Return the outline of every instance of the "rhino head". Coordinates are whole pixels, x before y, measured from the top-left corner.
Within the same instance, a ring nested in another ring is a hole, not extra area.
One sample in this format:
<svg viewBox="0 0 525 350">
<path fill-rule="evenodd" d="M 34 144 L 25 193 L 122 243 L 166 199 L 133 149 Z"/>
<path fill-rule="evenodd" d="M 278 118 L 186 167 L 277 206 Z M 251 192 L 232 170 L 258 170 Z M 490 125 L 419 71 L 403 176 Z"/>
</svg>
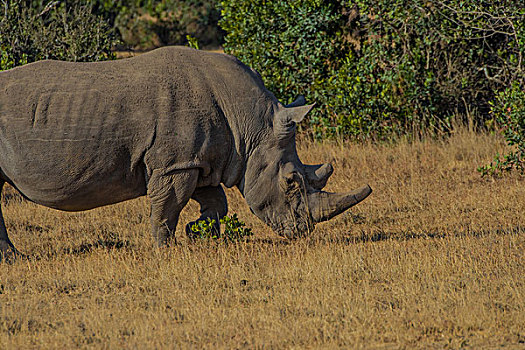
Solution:
<svg viewBox="0 0 525 350">
<path fill-rule="evenodd" d="M 285 106 L 278 103 L 270 115 L 271 126 L 257 149 L 248 160 L 243 189 L 241 189 L 252 212 L 274 230 L 278 234 L 291 239 L 311 232 L 316 224 L 330 219 L 362 201 L 372 192 L 368 184 L 356 190 L 344 193 L 330 193 L 322 190 L 333 172 L 332 164 L 306 165 L 301 162 L 297 154 L 295 140 L 295 134 L 296 124 L 302 121 L 315 105 L 305 105 L 304 97 L 300 96 L 294 103 Z"/>
</svg>

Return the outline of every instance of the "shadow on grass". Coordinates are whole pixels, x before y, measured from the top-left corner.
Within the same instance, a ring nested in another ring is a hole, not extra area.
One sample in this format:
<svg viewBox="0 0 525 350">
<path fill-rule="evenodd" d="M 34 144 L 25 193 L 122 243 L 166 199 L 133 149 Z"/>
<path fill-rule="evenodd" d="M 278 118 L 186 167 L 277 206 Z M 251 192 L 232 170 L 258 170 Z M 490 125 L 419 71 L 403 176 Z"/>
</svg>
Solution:
<svg viewBox="0 0 525 350">
<path fill-rule="evenodd" d="M 90 253 L 99 249 L 103 249 L 107 251 L 120 250 L 124 249 L 129 250 L 133 250 L 133 245 L 130 241 L 111 238 L 100 238 L 92 243 L 84 243 L 74 247 L 69 247 L 57 250 L 49 249 L 46 253 L 26 255 L 27 260 L 36 261 L 66 256 L 68 255 L 79 256 Z"/>
<path fill-rule="evenodd" d="M 55 250 L 51 249 L 44 253 L 28 254 L 24 254 L 20 253 L 20 255 L 13 259 L 6 260 L 2 259 L 0 263 L 8 263 L 10 264 L 21 261 L 38 261 L 55 258 L 61 256 L 71 255 L 78 256 L 91 253 L 93 251 L 99 249 L 103 249 L 107 251 L 118 250 L 123 249 L 132 250 L 133 246 L 129 241 L 114 239 L 102 239 L 102 238 L 92 243 L 84 243 L 76 247 L 70 247 L 59 250 Z"/>
<path fill-rule="evenodd" d="M 525 227 L 520 225 L 509 228 L 504 228 L 477 230 L 472 230 L 468 229 L 464 231 L 455 233 L 445 232 L 426 232 L 420 233 L 407 231 L 389 232 L 381 230 L 377 230 L 371 233 L 363 232 L 357 235 L 342 237 L 320 237 L 318 241 L 333 243 L 343 243 L 350 244 L 365 243 L 387 241 L 405 241 L 417 239 L 443 239 L 449 237 L 483 237 L 491 235 L 496 235 L 501 236 L 523 234 L 525 233 Z"/>
<path fill-rule="evenodd" d="M 349 244 L 372 243 L 386 241 L 405 241 L 423 239 L 439 239 L 465 237 L 483 237 L 491 235 L 503 236 L 525 234 L 525 226 L 518 225 L 513 227 L 481 230 L 468 230 L 461 232 L 452 233 L 448 232 L 437 232 L 419 233 L 407 231 L 390 231 L 377 230 L 373 232 L 362 232 L 356 235 L 348 236 L 332 236 L 328 235 L 324 236 L 307 237 L 291 240 L 283 239 L 278 237 L 272 238 L 267 237 L 263 238 L 252 237 L 242 242 L 231 242 L 225 245 L 245 244 L 254 245 L 271 246 L 286 249 L 287 246 L 294 245 L 302 242 L 309 246 L 315 246 L 321 244 Z M 44 258 L 52 258 L 61 255 L 71 255 L 78 256 L 91 253 L 95 250 L 102 249 L 107 251 L 122 250 L 127 250 L 132 251 L 135 247 L 130 241 L 111 237 L 107 238 L 100 238 L 92 243 L 84 243 L 74 247 L 65 248 L 58 251 L 50 251 L 46 254 L 39 256 L 38 255 L 26 256 L 28 260 L 40 260 Z M 206 245 L 187 242 L 188 248 L 207 249 L 224 245 L 217 242 L 207 242 L 212 244 Z M 153 241 L 152 243 L 152 249 L 154 249 Z"/>
<path fill-rule="evenodd" d="M 102 239 L 102 238 L 92 243 L 84 243 L 78 246 L 79 247 L 66 248 L 62 250 L 62 253 L 68 255 L 80 255 L 89 253 L 96 249 L 114 250 L 127 249 L 132 247 L 132 245 L 129 241 L 125 240 L 113 239 Z"/>
<path fill-rule="evenodd" d="M 246 243 L 260 244 L 264 245 L 283 246 L 287 246 L 291 244 L 294 240 L 284 239 L 277 236 L 274 238 L 250 238 L 246 240 Z"/>
<path fill-rule="evenodd" d="M 349 244 L 372 243 L 386 241 L 405 241 L 423 239 L 438 239 L 466 237 L 483 237 L 491 235 L 503 236 L 512 235 L 525 234 L 525 226 L 518 225 L 513 227 L 481 230 L 472 230 L 468 229 L 461 232 L 425 232 L 403 231 L 386 231 L 379 229 L 372 232 L 368 232 L 362 231 L 357 234 L 349 236 L 335 235 L 318 235 L 302 237 L 294 239 L 285 239 L 277 236 L 260 238 L 256 237 L 251 237 L 239 242 L 231 242 L 225 245 L 246 244 L 279 247 L 286 247 L 291 245 L 304 243 L 309 246 L 313 246 L 321 244 Z M 222 246 L 221 242 L 207 242 L 208 243 L 216 243 L 207 247 Z M 195 246 L 204 246 L 196 244 Z M 191 245 L 192 243 L 186 243 Z"/>
</svg>

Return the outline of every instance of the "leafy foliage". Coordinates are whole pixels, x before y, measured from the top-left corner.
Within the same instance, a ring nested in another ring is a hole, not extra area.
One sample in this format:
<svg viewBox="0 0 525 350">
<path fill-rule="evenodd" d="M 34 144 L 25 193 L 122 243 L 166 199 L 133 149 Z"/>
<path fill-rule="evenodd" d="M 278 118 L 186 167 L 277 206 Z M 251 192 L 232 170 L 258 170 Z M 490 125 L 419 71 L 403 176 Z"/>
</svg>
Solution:
<svg viewBox="0 0 525 350">
<path fill-rule="evenodd" d="M 224 224 L 224 236 L 227 240 L 231 241 L 235 241 L 244 240 L 246 237 L 254 235 L 251 229 L 245 227 L 245 223 L 238 219 L 237 214 L 233 214 L 231 217 L 227 216 L 223 217 L 220 221 L 223 226 Z"/>
<path fill-rule="evenodd" d="M 191 230 L 195 237 L 203 239 L 222 239 L 227 242 L 240 241 L 244 240 L 247 237 L 253 235 L 251 229 L 245 227 L 245 223 L 239 220 L 235 213 L 231 217 L 227 216 L 223 217 L 220 222 L 224 227 L 224 231 L 222 234 L 215 229 L 215 219 L 200 220 L 196 222 L 191 226 Z"/>
<path fill-rule="evenodd" d="M 198 41 L 199 40 L 195 38 L 190 35 L 187 35 L 186 37 L 188 44 L 189 47 L 196 49 L 200 49 Z"/>
<path fill-rule="evenodd" d="M 32 6 L 27 1 L 17 0 L 10 0 L 0 4 L 2 16 L 0 18 L 0 71 L 42 59 L 56 59 L 72 61 L 98 61 L 114 58 L 111 50 L 117 41 L 113 35 L 112 31 L 101 17 L 93 15 L 89 6 L 78 4 L 68 8 L 57 2 L 50 2 L 44 7 Z"/>
<path fill-rule="evenodd" d="M 218 239 L 220 234 L 215 228 L 216 223 L 215 219 L 207 218 L 207 220 L 199 220 L 194 223 L 191 227 L 191 231 L 194 237 L 197 237 L 203 239 L 211 239 L 209 238 Z"/>
<path fill-rule="evenodd" d="M 34 16 L 42 13 L 47 14 L 45 19 L 58 10 L 69 13 L 75 12 L 78 7 L 87 7 L 93 16 L 106 22 L 106 26 L 112 29 L 112 35 L 119 39 L 119 49 L 125 49 L 130 48 L 144 50 L 166 45 L 186 44 L 186 35 L 194 36 L 205 47 L 217 47 L 222 40 L 223 33 L 218 24 L 220 12 L 217 7 L 218 2 L 214 0 L 199 1 L 195 0 L 104 0 L 59 1 L 46 0 L 6 0 L 0 7 L 22 6 L 27 14 L 29 12 Z M 69 18 L 74 21 L 74 16 Z"/>
<path fill-rule="evenodd" d="M 497 154 L 493 162 L 489 165 L 478 168 L 483 176 L 489 175 L 498 176 L 515 168 L 521 175 L 525 175 L 525 86 L 515 82 L 512 87 L 498 94 L 495 102 L 492 106 L 492 112 L 497 123 L 501 125 L 501 130 L 508 145 L 515 149 L 508 154 L 501 156 Z"/>
<path fill-rule="evenodd" d="M 339 68 L 348 50 L 345 46 L 341 30 L 345 22 L 341 14 L 343 9 L 341 3 L 332 1 L 306 1 L 302 0 L 284 1 L 280 0 L 268 2 L 263 0 L 252 1 L 242 0 L 221 1 L 222 13 L 221 26 L 226 32 L 224 48 L 226 52 L 235 56 L 248 65 L 258 70 L 270 91 L 274 92 L 283 102 L 291 102 L 297 95 L 302 94 L 321 103 L 324 113 L 330 112 L 330 107 L 325 100 L 325 94 L 327 87 L 326 79 L 333 75 L 333 71 Z M 321 114 L 317 113 L 313 117 L 319 120 Z"/>
<path fill-rule="evenodd" d="M 344 1 L 312 0 L 274 1 L 222 0 L 221 5 L 223 18 L 220 23 L 225 31 L 225 50 L 259 71 L 269 88 L 283 101 L 291 101 L 297 94 L 303 94 L 321 106 L 309 119 L 317 136 L 336 135 L 352 136 L 387 135 L 424 130 L 435 132 L 445 132 L 451 128 L 451 117 L 457 114 L 474 116 L 480 126 L 489 117 L 489 103 L 497 92 L 509 86 L 523 70 L 523 58 L 525 51 L 525 9 L 516 2 L 491 0 L 481 2 L 472 0 L 444 2 L 437 0 L 376 0 L 372 1 L 358 0 Z"/>
<path fill-rule="evenodd" d="M 219 12 L 216 6 L 218 1 L 212 0 L 133 0 L 129 1 L 119 0 L 97 0 L 92 2 L 97 13 L 103 16 L 115 29 L 126 46 L 138 49 L 149 49 L 160 46 L 178 44 L 185 44 L 187 36 L 195 37 L 204 46 L 218 46 L 222 38 L 222 32 L 218 26 Z"/>
</svg>

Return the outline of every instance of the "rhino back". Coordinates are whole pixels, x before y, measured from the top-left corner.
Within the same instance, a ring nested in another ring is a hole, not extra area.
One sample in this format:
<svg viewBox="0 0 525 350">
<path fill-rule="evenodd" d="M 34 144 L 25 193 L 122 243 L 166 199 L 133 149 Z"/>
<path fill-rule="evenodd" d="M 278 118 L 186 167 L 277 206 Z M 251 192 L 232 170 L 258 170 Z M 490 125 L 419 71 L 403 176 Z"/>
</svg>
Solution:
<svg viewBox="0 0 525 350">
<path fill-rule="evenodd" d="M 188 57 L 187 50 L 158 50 L 133 59 L 95 63 L 75 63 L 44 61 L 0 73 L 0 168 L 2 176 L 35 202 L 65 210 L 81 210 L 112 203 L 139 196 L 145 193 L 145 174 L 157 168 L 178 168 L 202 166 L 206 177 L 214 169 L 219 174 L 228 157 L 217 149 L 227 149 L 232 136 L 219 105 L 221 84 L 210 82 L 222 67 L 204 67 L 205 61 Z"/>
</svg>

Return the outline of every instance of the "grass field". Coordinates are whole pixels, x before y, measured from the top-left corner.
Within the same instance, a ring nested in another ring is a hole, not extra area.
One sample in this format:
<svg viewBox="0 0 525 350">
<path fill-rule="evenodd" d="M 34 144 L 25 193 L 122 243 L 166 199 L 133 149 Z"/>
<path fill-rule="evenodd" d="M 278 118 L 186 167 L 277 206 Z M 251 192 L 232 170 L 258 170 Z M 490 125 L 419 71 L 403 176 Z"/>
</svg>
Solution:
<svg viewBox="0 0 525 350">
<path fill-rule="evenodd" d="M 332 162 L 336 170 L 326 189 L 334 191 L 354 188 L 369 182 L 375 192 L 361 204 L 316 229 L 311 237 L 290 242 L 275 236 L 252 215 L 236 190 L 227 190 L 231 213 L 236 212 L 256 233 L 249 242 L 228 245 L 211 242 L 188 243 L 179 224 L 177 245 L 166 249 L 154 249 L 150 238 L 147 200 L 143 198 L 82 213 L 68 214 L 34 205 L 6 188 L 1 199 L 9 233 L 18 249 L 31 256 L 32 260 L 0 265 L 0 349 L 96 347 L 101 348 L 333 348 L 411 349 L 416 348 L 525 348 L 525 179 L 514 174 L 500 179 L 482 179 L 476 169 L 505 148 L 501 138 L 462 131 L 444 141 L 401 142 L 395 145 L 299 143 L 301 159 L 306 163 Z M 181 216 L 182 223 L 192 220 L 198 212 L 195 203 L 190 203 Z"/>
</svg>

